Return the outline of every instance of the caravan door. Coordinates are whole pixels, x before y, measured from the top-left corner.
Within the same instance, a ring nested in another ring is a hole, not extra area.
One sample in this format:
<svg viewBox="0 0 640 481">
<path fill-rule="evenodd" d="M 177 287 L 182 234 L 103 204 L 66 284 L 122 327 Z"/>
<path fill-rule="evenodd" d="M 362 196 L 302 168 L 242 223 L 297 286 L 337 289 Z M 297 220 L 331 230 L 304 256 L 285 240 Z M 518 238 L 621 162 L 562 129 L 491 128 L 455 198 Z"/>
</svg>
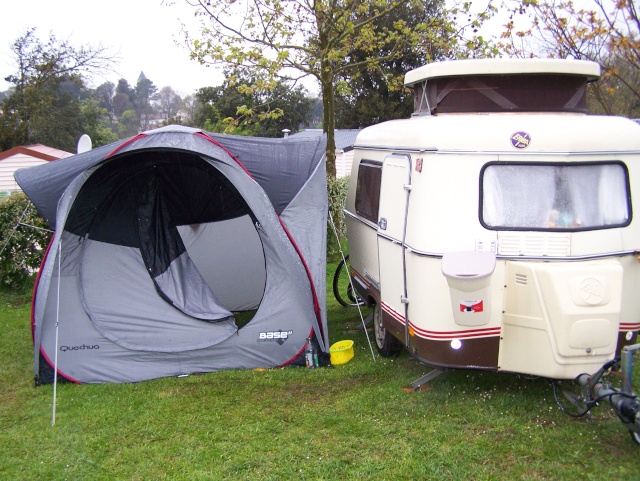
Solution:
<svg viewBox="0 0 640 481">
<path fill-rule="evenodd" d="M 404 243 L 406 230 L 408 206 L 411 180 L 411 158 L 407 155 L 392 154 L 386 157 L 383 162 L 380 192 L 378 227 L 377 236 L 379 261 L 381 306 L 385 318 L 391 317 L 398 321 L 393 323 L 385 323 L 390 331 L 394 333 L 408 345 L 408 332 L 406 324 L 407 316 L 407 301 L 405 251 Z"/>
</svg>

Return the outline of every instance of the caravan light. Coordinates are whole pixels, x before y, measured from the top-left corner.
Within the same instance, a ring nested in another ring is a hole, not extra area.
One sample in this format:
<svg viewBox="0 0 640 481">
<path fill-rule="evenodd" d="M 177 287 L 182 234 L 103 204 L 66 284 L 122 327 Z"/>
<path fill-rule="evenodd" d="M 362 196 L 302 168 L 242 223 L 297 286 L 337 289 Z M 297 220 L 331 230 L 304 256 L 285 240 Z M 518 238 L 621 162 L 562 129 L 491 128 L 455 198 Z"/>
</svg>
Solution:
<svg viewBox="0 0 640 481">
<path fill-rule="evenodd" d="M 451 348 L 455 350 L 459 350 L 461 348 L 462 344 L 460 340 L 459 339 L 455 339 L 451 341 Z"/>
</svg>

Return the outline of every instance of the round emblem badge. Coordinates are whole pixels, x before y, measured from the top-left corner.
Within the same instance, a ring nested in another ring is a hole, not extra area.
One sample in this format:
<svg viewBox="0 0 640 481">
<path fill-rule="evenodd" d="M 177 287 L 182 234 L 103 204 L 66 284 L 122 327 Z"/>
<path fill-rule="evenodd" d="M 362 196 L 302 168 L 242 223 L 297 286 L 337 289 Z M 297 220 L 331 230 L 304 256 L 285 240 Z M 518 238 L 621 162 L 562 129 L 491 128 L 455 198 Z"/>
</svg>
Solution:
<svg viewBox="0 0 640 481">
<path fill-rule="evenodd" d="M 602 302 L 604 298 L 605 292 L 604 287 L 599 280 L 592 278 L 584 278 L 580 284 L 579 289 L 579 294 L 584 302 L 590 305 L 596 305 Z"/>
<path fill-rule="evenodd" d="M 531 137 L 528 133 L 523 131 L 519 131 L 511 135 L 510 139 L 513 146 L 518 149 L 525 149 L 530 145 L 531 141 Z"/>
</svg>

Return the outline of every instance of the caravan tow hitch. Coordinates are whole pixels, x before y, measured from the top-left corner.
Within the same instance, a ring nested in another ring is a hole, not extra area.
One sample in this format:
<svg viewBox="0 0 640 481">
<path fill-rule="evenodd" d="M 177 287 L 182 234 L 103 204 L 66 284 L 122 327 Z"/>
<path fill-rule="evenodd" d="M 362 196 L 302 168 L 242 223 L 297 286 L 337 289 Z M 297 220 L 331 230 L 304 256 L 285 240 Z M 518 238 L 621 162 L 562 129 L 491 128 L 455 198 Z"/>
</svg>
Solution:
<svg viewBox="0 0 640 481">
<path fill-rule="evenodd" d="M 640 401 L 637 396 L 632 393 L 632 358 L 635 351 L 640 349 L 640 344 L 627 346 L 622 349 L 621 359 L 608 362 L 593 375 L 582 374 L 575 379 L 581 388 L 581 395 L 577 397 L 574 393 L 564 392 L 565 397 L 575 406 L 579 409 L 578 413 L 572 415 L 579 417 L 584 416 L 595 406 L 604 401 L 609 403 L 620 420 L 629 431 L 632 439 L 636 444 L 640 445 Z M 621 363 L 622 385 L 620 389 L 614 388 L 607 374 Z"/>
</svg>

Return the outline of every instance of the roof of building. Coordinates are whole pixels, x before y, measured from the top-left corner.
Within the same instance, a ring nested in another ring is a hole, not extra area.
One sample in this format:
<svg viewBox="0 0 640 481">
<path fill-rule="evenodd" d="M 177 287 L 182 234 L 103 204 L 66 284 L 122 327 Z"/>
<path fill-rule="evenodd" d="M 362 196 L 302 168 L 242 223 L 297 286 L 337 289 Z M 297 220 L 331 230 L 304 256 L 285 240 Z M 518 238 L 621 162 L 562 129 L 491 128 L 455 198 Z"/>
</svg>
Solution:
<svg viewBox="0 0 640 481">
<path fill-rule="evenodd" d="M 46 146 L 42 144 L 33 144 L 35 145 L 19 146 L 0 153 L 0 161 L 20 154 L 46 161 L 50 161 L 71 156 L 72 153 Z"/>
</svg>

